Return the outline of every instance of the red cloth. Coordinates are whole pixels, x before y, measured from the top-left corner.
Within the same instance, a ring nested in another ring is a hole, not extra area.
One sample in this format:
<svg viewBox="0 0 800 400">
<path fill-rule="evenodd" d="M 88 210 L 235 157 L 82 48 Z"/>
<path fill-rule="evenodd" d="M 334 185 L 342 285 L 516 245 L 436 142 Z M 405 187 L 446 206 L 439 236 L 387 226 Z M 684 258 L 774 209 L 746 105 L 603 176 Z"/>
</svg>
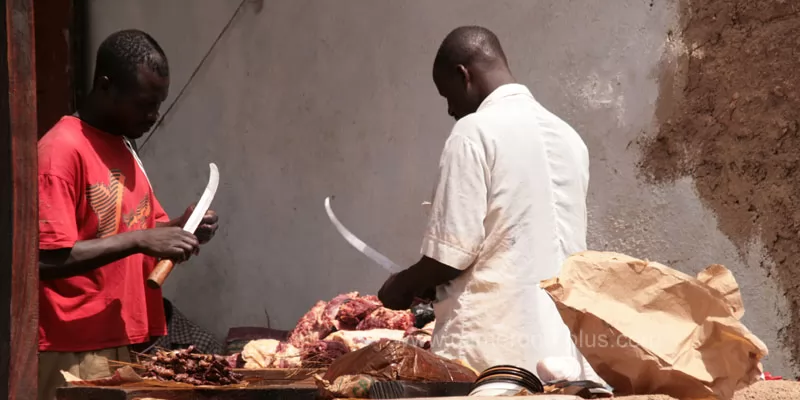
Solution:
<svg viewBox="0 0 800 400">
<path fill-rule="evenodd" d="M 770 375 L 772 374 L 768 372 L 764 372 L 764 374 L 765 380 L 769 381 L 770 380 L 783 380 L 783 377 L 781 376 L 776 376 Z"/>
<path fill-rule="evenodd" d="M 167 222 L 169 218 L 154 196 L 146 176 L 121 138 L 98 130 L 71 116 L 65 116 L 38 142 L 39 231 L 39 248 L 45 250 L 69 248 L 77 241 L 108 237 L 119 233 L 156 227 L 156 222 Z M 167 333 L 161 291 L 148 288 L 144 282 L 156 263 L 153 257 L 136 254 L 90 272 L 69 278 L 40 282 L 39 351 L 82 352 L 146 342 L 152 336 L 162 336 Z"/>
</svg>

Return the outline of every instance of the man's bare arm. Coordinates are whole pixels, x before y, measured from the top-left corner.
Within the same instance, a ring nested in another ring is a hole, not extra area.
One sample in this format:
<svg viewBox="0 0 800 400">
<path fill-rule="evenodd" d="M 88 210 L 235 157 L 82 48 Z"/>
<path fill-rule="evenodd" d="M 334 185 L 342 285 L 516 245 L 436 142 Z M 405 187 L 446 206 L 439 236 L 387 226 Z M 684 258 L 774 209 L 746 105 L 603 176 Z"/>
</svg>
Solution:
<svg viewBox="0 0 800 400">
<path fill-rule="evenodd" d="M 66 278 L 82 274 L 93 270 L 139 252 L 139 246 L 137 236 L 138 232 L 128 232 L 105 238 L 79 241 L 71 248 L 52 250 L 40 250 L 39 257 L 40 280 L 48 280 Z"/>
<path fill-rule="evenodd" d="M 169 227 L 122 233 L 105 238 L 79 241 L 71 248 L 52 250 L 40 250 L 40 280 L 47 280 L 67 278 L 85 273 L 104 266 L 134 254 L 141 253 L 156 257 L 169 258 L 185 261 L 196 249 L 199 244 L 195 236 L 175 227 Z"/>
</svg>

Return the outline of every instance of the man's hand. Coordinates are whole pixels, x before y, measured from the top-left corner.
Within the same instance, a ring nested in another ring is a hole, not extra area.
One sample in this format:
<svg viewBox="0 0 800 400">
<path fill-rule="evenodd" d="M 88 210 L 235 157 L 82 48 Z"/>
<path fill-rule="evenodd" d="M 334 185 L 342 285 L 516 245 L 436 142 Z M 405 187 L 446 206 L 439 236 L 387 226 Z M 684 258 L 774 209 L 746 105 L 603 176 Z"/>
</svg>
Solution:
<svg viewBox="0 0 800 400">
<path fill-rule="evenodd" d="M 211 240 L 215 234 L 218 227 L 218 215 L 212 210 L 208 210 L 204 216 L 200 224 L 195 232 L 195 235 L 201 244 L 204 244 Z M 179 227 L 183 227 L 195 208 L 195 204 L 191 204 L 186 210 L 182 216 L 178 221 Z"/>
<path fill-rule="evenodd" d="M 395 310 L 405 310 L 410 308 L 415 297 L 413 288 L 408 287 L 405 283 L 401 272 L 397 274 L 392 274 L 387 280 L 379 291 L 378 294 L 379 299 L 383 304 L 387 308 Z"/>
<path fill-rule="evenodd" d="M 379 291 L 378 296 L 385 307 L 396 310 L 402 310 L 409 309 L 417 298 L 432 301 L 436 299 L 436 287 L 446 284 L 459 276 L 463 271 L 448 266 L 424 255 L 420 261 L 404 271 L 390 276 Z"/>
<path fill-rule="evenodd" d="M 198 238 L 194 235 L 178 227 L 162 227 L 137 231 L 137 246 L 143 254 L 155 257 L 172 259 L 177 262 L 183 262 L 189 259 L 192 254 L 197 252 L 199 244 Z"/>
</svg>

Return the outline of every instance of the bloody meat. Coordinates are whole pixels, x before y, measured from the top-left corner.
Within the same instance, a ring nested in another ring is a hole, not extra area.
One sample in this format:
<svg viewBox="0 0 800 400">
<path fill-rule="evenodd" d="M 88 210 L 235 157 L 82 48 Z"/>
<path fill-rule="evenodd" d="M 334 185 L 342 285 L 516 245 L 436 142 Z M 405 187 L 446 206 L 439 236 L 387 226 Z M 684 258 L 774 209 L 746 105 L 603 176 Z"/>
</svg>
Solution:
<svg viewBox="0 0 800 400">
<path fill-rule="evenodd" d="M 401 330 L 405 331 L 414 326 L 414 316 L 410 311 L 406 310 L 395 311 L 384 307 L 380 307 L 372 312 L 359 323 L 356 330 L 383 329 Z"/>
<path fill-rule="evenodd" d="M 372 295 L 365 296 L 353 299 L 342 304 L 337 313 L 336 319 L 339 323 L 338 330 L 355 330 L 359 323 L 372 312 L 383 306 L 376 296 Z"/>
</svg>

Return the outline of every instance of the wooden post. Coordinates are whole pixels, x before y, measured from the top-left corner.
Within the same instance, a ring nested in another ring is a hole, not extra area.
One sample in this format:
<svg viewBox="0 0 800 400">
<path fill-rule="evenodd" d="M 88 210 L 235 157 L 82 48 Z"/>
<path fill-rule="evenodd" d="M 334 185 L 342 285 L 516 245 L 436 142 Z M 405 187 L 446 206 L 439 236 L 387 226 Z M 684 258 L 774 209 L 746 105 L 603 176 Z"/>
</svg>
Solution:
<svg viewBox="0 0 800 400">
<path fill-rule="evenodd" d="M 2 10 L 3 39 L 0 43 L 0 150 L 0 398 L 13 399 L 37 399 L 38 297 L 38 227 L 36 94 L 33 7 L 33 0 L 5 0 Z"/>
</svg>

